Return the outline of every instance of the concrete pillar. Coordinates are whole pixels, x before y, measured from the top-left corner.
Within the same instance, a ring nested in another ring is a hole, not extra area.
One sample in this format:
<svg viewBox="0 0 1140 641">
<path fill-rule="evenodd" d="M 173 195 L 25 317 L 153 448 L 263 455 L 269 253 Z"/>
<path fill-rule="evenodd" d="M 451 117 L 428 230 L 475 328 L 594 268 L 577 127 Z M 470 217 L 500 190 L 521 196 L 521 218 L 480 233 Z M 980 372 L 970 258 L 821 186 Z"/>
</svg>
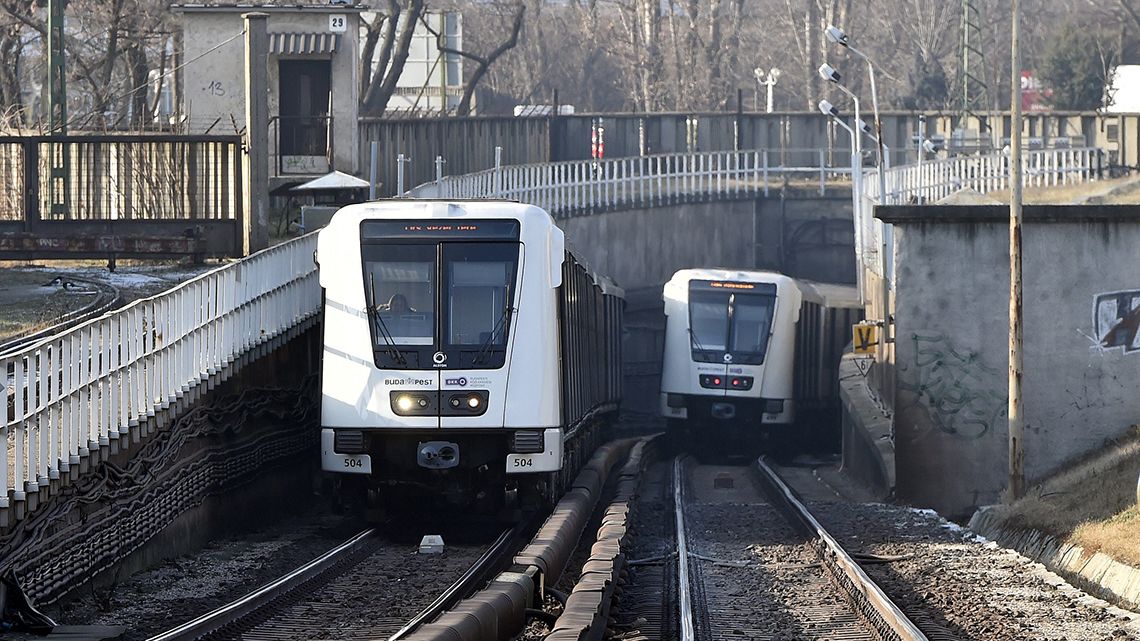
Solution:
<svg viewBox="0 0 1140 641">
<path fill-rule="evenodd" d="M 269 246 L 268 176 L 269 163 L 268 148 L 268 91 L 267 68 L 268 46 L 267 24 L 268 14 L 259 12 L 243 13 L 245 32 L 245 60 L 246 138 L 244 206 L 244 234 L 246 255 Z"/>
</svg>

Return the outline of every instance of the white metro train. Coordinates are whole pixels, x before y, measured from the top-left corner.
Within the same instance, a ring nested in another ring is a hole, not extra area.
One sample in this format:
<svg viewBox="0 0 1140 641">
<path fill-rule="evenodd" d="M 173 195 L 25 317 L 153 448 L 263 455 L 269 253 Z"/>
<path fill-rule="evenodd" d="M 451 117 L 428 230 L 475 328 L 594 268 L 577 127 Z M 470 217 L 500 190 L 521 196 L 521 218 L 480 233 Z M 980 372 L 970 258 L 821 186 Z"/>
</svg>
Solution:
<svg viewBox="0 0 1140 641">
<path fill-rule="evenodd" d="M 621 334 L 624 302 L 621 288 L 589 271 L 565 246 L 563 234 L 544 210 L 515 202 L 391 200 L 342 207 L 318 236 L 319 281 L 324 291 L 321 432 L 321 469 L 335 474 L 342 491 L 364 490 L 372 512 L 402 506 L 450 505 L 487 513 L 555 498 L 578 465 L 595 447 L 602 418 L 618 409 L 621 393 Z"/>
<path fill-rule="evenodd" d="M 686 269 L 676 272 L 663 290 L 666 319 L 665 343 L 660 400 L 661 413 L 674 431 L 720 429 L 718 436 L 747 437 L 765 435 L 781 441 L 797 436 L 797 417 L 824 420 L 814 416 L 801 416 L 833 409 L 837 400 L 838 363 L 850 334 L 850 327 L 862 316 L 856 292 L 852 287 L 811 283 L 773 272 L 714 269 Z M 815 429 L 818 425 L 800 426 Z"/>
</svg>

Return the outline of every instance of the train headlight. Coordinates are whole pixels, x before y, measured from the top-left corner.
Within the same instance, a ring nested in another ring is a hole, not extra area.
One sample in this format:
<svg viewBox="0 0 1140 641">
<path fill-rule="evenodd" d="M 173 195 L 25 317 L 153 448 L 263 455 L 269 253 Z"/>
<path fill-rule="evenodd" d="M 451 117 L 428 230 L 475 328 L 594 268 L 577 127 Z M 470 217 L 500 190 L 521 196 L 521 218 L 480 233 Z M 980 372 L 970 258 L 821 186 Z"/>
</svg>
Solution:
<svg viewBox="0 0 1140 641">
<path fill-rule="evenodd" d="M 404 394 L 397 397 L 396 401 L 396 405 L 399 410 L 403 412 L 411 411 L 415 405 L 413 398 L 410 395 Z"/>
<path fill-rule="evenodd" d="M 447 394 L 441 399 L 443 406 L 441 416 L 479 416 L 487 412 L 489 399 L 489 391 L 479 390 L 457 390 L 452 393 Z"/>
</svg>

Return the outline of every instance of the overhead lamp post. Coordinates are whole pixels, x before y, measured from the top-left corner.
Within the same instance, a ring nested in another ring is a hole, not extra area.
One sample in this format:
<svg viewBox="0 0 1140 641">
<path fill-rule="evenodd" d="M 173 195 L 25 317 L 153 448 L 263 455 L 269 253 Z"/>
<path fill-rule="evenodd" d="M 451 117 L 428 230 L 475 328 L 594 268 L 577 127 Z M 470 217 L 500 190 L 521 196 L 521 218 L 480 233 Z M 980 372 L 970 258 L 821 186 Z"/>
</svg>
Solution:
<svg viewBox="0 0 1140 641">
<path fill-rule="evenodd" d="M 877 96 L 874 66 L 868 57 L 850 44 L 848 36 L 841 28 L 830 24 L 823 32 L 827 40 L 844 47 L 865 61 L 869 71 L 875 121 L 875 130 L 878 141 L 877 148 L 878 152 L 879 204 L 887 204 L 886 178 L 884 168 L 884 140 Z M 883 335 L 880 342 L 885 357 L 885 345 L 890 336 L 890 272 L 894 270 L 890 250 L 893 246 L 893 234 L 890 224 L 883 223 L 882 254 L 881 258 L 883 283 L 882 291 Z"/>
<path fill-rule="evenodd" d="M 873 128 L 864 120 L 860 119 L 858 122 L 859 129 L 873 141 L 877 143 L 881 142 L 875 134 Z M 883 147 L 885 151 L 884 160 L 884 169 L 889 170 L 891 166 L 890 157 L 890 149 L 887 144 L 883 143 Z"/>
<path fill-rule="evenodd" d="M 859 140 L 860 136 L 842 120 L 840 112 L 828 100 L 819 100 L 818 107 L 820 112 L 829 117 L 850 134 L 851 156 L 852 194 L 852 201 L 857 259 L 856 271 L 857 285 L 860 295 L 860 302 L 864 302 L 862 259 L 863 245 L 863 233 L 864 223 L 862 213 L 862 199 L 861 195 L 862 179 L 862 155 Z"/>
<path fill-rule="evenodd" d="M 773 110 L 773 87 L 776 83 L 781 73 L 780 69 L 774 67 L 767 71 L 760 67 L 754 68 L 754 74 L 759 85 L 766 85 L 766 112 L 770 114 Z"/>
</svg>

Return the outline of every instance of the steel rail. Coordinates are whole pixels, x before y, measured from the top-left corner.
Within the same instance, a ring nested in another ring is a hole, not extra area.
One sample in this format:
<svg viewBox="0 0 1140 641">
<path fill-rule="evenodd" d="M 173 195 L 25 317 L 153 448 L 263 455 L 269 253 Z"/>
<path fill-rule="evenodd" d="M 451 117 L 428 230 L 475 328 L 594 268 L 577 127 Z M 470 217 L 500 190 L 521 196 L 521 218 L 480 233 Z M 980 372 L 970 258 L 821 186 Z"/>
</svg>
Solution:
<svg viewBox="0 0 1140 641">
<path fill-rule="evenodd" d="M 679 456 L 674 459 L 674 494 L 677 547 L 678 581 L 678 587 L 680 618 L 680 641 L 694 641 L 695 637 L 691 597 L 691 587 L 689 573 L 689 556 L 687 548 L 686 533 L 683 515 L 684 511 L 683 492 L 684 481 L 682 472 L 683 466 Z"/>
<path fill-rule="evenodd" d="M 512 544 L 522 527 L 505 529 L 465 573 L 450 586 L 434 601 L 421 611 L 399 630 L 389 637 L 387 641 L 397 641 L 409 635 L 421 626 L 453 607 L 460 600 L 470 595 L 480 583 L 486 582 L 505 554 L 508 554 Z"/>
<path fill-rule="evenodd" d="M 97 280 L 79 277 L 62 275 L 57 277 L 65 281 L 82 283 L 95 288 L 96 298 L 90 303 L 79 308 L 60 315 L 49 325 L 20 334 L 0 342 L 0 357 L 11 355 L 25 347 L 55 335 L 109 311 L 121 302 L 121 294 L 115 286 Z"/>
<path fill-rule="evenodd" d="M 340 545 L 301 567 L 255 590 L 235 601 L 170 630 L 148 639 L 148 641 L 188 641 L 204 637 L 246 617 L 287 592 L 322 574 L 349 555 L 360 550 L 375 533 L 373 528 L 359 533 Z"/>
<path fill-rule="evenodd" d="M 928 641 L 928 637 L 921 631 L 863 570 L 838 542 L 815 518 L 789 487 L 762 459 L 757 459 L 757 468 L 764 482 L 768 483 L 787 511 L 822 544 L 823 549 L 817 548 L 822 561 L 838 570 L 848 581 L 835 577 L 860 612 L 877 631 L 885 633 L 884 638 L 906 641 Z M 872 612 L 867 611 L 863 604 L 871 606 Z"/>
</svg>

